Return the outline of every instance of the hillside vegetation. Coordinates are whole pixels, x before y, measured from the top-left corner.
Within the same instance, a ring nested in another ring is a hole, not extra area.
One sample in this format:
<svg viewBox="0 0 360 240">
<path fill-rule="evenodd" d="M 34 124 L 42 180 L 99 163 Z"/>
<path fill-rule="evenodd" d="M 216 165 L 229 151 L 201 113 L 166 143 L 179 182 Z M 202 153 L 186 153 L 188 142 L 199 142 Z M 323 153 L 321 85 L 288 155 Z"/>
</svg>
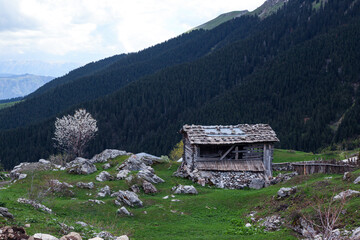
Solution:
<svg viewBox="0 0 360 240">
<path fill-rule="evenodd" d="M 280 142 L 277 147 L 316 152 L 327 146 L 343 148 L 353 148 L 359 145 L 360 124 L 359 119 L 359 84 L 360 46 L 359 1 L 347 0 L 330 0 L 320 8 L 314 8 L 311 0 L 290 0 L 274 14 L 262 19 L 255 16 L 242 16 L 229 21 L 209 31 L 197 30 L 142 51 L 124 56 L 106 67 L 89 76 L 84 72 L 80 79 L 68 79 L 65 84 L 57 86 L 12 107 L 0 111 L 0 159 L 7 168 L 23 161 L 34 161 L 55 151 L 52 145 L 53 124 L 56 116 L 72 113 L 79 107 L 85 108 L 98 120 L 99 133 L 88 149 L 89 156 L 106 148 L 127 149 L 134 152 L 144 151 L 156 154 L 167 152 L 180 140 L 179 130 L 183 124 L 210 124 L 269 123 L 278 135 Z M 339 123 L 337 128 L 332 127 L 335 123 Z"/>
</svg>

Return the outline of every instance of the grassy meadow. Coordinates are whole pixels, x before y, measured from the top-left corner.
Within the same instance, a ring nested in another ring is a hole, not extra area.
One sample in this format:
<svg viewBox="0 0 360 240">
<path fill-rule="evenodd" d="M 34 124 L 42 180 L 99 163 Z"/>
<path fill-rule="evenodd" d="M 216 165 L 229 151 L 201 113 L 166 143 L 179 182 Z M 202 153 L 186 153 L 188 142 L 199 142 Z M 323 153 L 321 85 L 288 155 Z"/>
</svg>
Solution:
<svg viewBox="0 0 360 240">
<path fill-rule="evenodd" d="M 51 234 L 58 237 L 62 236 L 60 223 L 64 223 L 75 227 L 74 231 L 83 232 L 85 239 L 92 237 L 91 231 L 108 231 L 117 236 L 126 234 L 132 239 L 259 239 L 295 239 L 299 236 L 284 225 L 279 231 L 271 232 L 265 232 L 259 227 L 245 228 L 244 224 L 251 221 L 247 215 L 252 211 L 257 211 L 256 218 L 261 218 L 275 214 L 280 215 L 288 226 L 297 222 L 302 213 L 314 217 L 313 204 L 320 199 L 327 201 L 336 193 L 349 188 L 360 191 L 360 185 L 356 185 L 349 181 L 342 181 L 342 175 L 332 175 L 317 174 L 309 176 L 297 176 L 287 182 L 282 183 L 258 190 L 233 190 L 204 187 L 193 183 L 189 180 L 171 176 L 178 169 L 179 163 L 170 162 L 154 165 L 155 173 L 166 181 L 156 185 L 159 193 L 152 195 L 147 195 L 142 192 L 138 195 L 144 203 L 144 208 L 126 208 L 134 214 L 134 217 L 117 216 L 116 211 L 119 207 L 115 205 L 113 197 L 95 198 L 99 188 L 109 185 L 112 191 L 129 189 L 129 184 L 122 180 L 98 182 L 94 179 L 102 170 L 102 164 L 97 164 L 98 172 L 88 175 L 71 175 L 64 171 L 51 171 L 29 172 L 28 177 L 0 190 L 0 207 L 6 207 L 15 216 L 15 220 L 10 221 L 0 217 L 0 225 L 15 225 L 23 226 L 30 223 L 30 227 L 26 229 L 27 233 L 32 234 L 39 232 Z M 339 227 L 345 227 L 349 229 L 360 225 L 360 215 L 358 211 L 360 207 L 360 198 L 353 198 L 348 200 L 345 207 L 346 213 L 341 216 Z M 47 188 L 50 179 L 57 179 L 74 185 L 73 196 L 57 194 L 42 196 L 41 193 Z M 199 195 L 177 195 L 172 199 L 171 188 L 178 184 L 194 185 L 198 189 Z M 30 206 L 17 203 L 17 199 L 21 197 L 29 198 L 30 196 L 53 210 L 54 214 L 45 213 Z M 275 197 L 281 187 L 289 187 L 297 185 L 299 191 L 293 196 L 280 200 Z M 95 190 L 80 189 L 75 186 L 78 181 L 95 183 Z M 108 171 L 112 174 L 116 174 L 116 166 L 127 158 L 123 156 L 110 161 L 112 166 Z M 284 150 L 276 150 L 275 155 L 278 162 L 284 160 L 285 156 L 299 153 L 288 153 Z M 93 203 L 89 203 L 87 199 L 96 199 L 103 200 L 105 204 L 98 205 Z M 74 223 L 81 220 L 93 226 L 84 228 Z M 359 170 L 351 174 L 353 179 L 360 174 Z M 310 158 L 311 155 L 302 157 L 297 161 Z M 324 179 L 330 175 L 332 179 Z M 170 201 L 177 198 L 178 202 Z M 167 200 L 164 196 L 170 196 Z"/>
</svg>

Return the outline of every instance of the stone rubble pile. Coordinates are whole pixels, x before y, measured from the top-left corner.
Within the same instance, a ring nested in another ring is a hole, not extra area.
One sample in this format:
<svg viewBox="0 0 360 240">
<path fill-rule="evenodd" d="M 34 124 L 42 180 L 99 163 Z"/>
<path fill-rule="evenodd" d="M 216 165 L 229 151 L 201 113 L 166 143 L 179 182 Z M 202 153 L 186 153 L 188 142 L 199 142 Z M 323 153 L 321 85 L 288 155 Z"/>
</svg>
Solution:
<svg viewBox="0 0 360 240">
<path fill-rule="evenodd" d="M 109 186 L 107 184 L 106 186 L 100 189 L 97 195 L 97 197 L 102 197 L 109 196 L 111 195 L 111 191 Z"/>
<path fill-rule="evenodd" d="M 27 199 L 23 198 L 18 198 L 17 202 L 24 204 L 27 204 L 32 206 L 36 209 L 38 209 L 46 212 L 50 214 L 52 214 L 53 213 L 51 209 L 43 205 L 32 200 Z"/>
<path fill-rule="evenodd" d="M 92 163 L 102 163 L 106 162 L 110 159 L 117 158 L 115 157 L 126 155 L 131 155 L 131 153 L 128 153 L 125 151 L 113 149 L 107 149 L 105 150 L 99 154 L 95 155 L 90 161 Z"/>
<path fill-rule="evenodd" d="M 79 182 L 75 185 L 78 187 L 84 189 L 93 189 L 94 187 L 94 183 L 92 182 L 87 183 L 81 182 Z"/>
<path fill-rule="evenodd" d="M 96 176 L 96 180 L 100 182 L 109 181 L 114 179 L 107 171 L 103 171 L 98 175 Z"/>
<path fill-rule="evenodd" d="M 76 159 L 66 164 L 66 169 L 69 173 L 76 174 L 80 174 L 87 175 L 96 172 L 97 170 L 96 166 L 89 160 L 79 157 L 76 158 Z"/>
<path fill-rule="evenodd" d="M 172 189 L 172 190 L 174 193 L 175 194 L 194 194 L 194 195 L 198 194 L 198 192 L 194 186 L 190 185 L 177 185 L 179 186 L 174 186 Z"/>
</svg>

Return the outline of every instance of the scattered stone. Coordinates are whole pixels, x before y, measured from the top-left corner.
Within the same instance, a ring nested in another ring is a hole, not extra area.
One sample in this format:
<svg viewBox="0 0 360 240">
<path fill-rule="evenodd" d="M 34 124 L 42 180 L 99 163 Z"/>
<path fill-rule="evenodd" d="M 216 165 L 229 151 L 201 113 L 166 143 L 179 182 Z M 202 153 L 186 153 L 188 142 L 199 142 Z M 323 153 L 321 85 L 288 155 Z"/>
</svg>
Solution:
<svg viewBox="0 0 360 240">
<path fill-rule="evenodd" d="M 249 223 L 246 223 L 245 226 L 246 227 L 250 227 L 253 226 Z"/>
<path fill-rule="evenodd" d="M 6 218 L 13 219 L 14 217 L 8 210 L 8 209 L 4 207 L 0 207 L 0 216 L 2 216 Z"/>
<path fill-rule="evenodd" d="M 172 190 L 174 193 L 175 194 L 198 194 L 198 193 L 195 187 L 191 185 L 179 185 L 174 187 L 173 186 Z"/>
<path fill-rule="evenodd" d="M 18 178 L 18 180 L 21 180 L 26 178 L 27 176 L 27 174 L 23 174 L 25 173 L 21 174 L 20 174 Z"/>
<path fill-rule="evenodd" d="M 265 218 L 263 222 L 260 223 L 260 226 L 264 226 L 267 231 L 274 231 L 279 229 L 283 223 L 281 220 L 281 217 L 277 215 L 273 215 Z M 262 221 L 262 218 L 261 220 L 258 221 Z"/>
<path fill-rule="evenodd" d="M 108 195 L 110 196 L 111 195 L 111 191 L 109 186 L 107 184 L 105 187 L 101 188 L 97 195 L 97 197 L 104 197 Z"/>
<path fill-rule="evenodd" d="M 135 184 L 131 186 L 130 189 L 132 191 L 136 193 L 140 193 L 140 189 L 138 185 L 136 184 Z"/>
<path fill-rule="evenodd" d="M 32 226 L 29 224 L 25 224 L 24 227 L 29 228 Z"/>
<path fill-rule="evenodd" d="M 145 180 L 144 179 L 142 186 L 145 193 L 146 194 L 153 194 L 158 192 L 155 186 L 149 182 Z"/>
<path fill-rule="evenodd" d="M 118 156 L 129 155 L 131 154 L 124 151 L 112 149 L 107 149 L 105 150 L 99 154 L 95 155 L 90 161 L 93 163 L 101 163 L 106 162 L 110 159 L 116 158 Z"/>
<path fill-rule="evenodd" d="M 79 157 L 67 164 L 67 171 L 70 173 L 79 174 L 83 174 L 85 175 L 93 173 L 97 171 L 97 169 L 95 165 L 93 163 L 86 159 Z"/>
<path fill-rule="evenodd" d="M 346 181 L 350 180 L 351 176 L 351 173 L 349 172 L 345 172 L 343 176 L 343 180 Z"/>
<path fill-rule="evenodd" d="M 121 207 L 121 208 L 117 210 L 117 214 L 121 215 L 132 216 L 134 215 L 125 208 L 126 207 Z"/>
<path fill-rule="evenodd" d="M 137 175 L 138 178 L 141 179 L 145 180 L 154 184 L 161 183 L 165 182 L 165 181 L 156 175 L 152 172 L 150 170 L 146 169 L 147 170 L 140 170 Z"/>
<path fill-rule="evenodd" d="M 36 209 L 39 209 L 48 213 L 52 214 L 52 210 L 41 204 L 40 203 L 36 203 L 35 201 L 23 198 L 20 198 L 16 201 L 23 204 L 27 204 L 32 206 Z"/>
<path fill-rule="evenodd" d="M 39 163 L 46 164 L 51 164 L 51 162 L 47 160 L 43 159 L 39 159 Z"/>
<path fill-rule="evenodd" d="M 116 178 L 116 179 L 121 180 L 126 178 L 130 172 L 129 170 L 120 170 L 117 175 Z"/>
<path fill-rule="evenodd" d="M 105 204 L 105 202 L 101 200 L 91 199 L 89 199 L 88 202 L 96 203 L 96 204 L 100 205 L 101 204 Z"/>
<path fill-rule="evenodd" d="M 359 184 L 360 182 L 360 176 L 356 178 L 353 183 L 355 184 Z"/>
<path fill-rule="evenodd" d="M 146 169 L 147 165 L 141 160 L 141 158 L 135 155 L 131 155 L 126 161 L 117 168 L 119 170 L 120 170 L 139 171 L 143 169 Z"/>
<path fill-rule="evenodd" d="M 60 238 L 60 240 L 82 240 L 82 238 L 79 233 L 74 232 L 70 232 L 70 233 Z"/>
<path fill-rule="evenodd" d="M 110 168 L 111 167 L 110 163 L 107 163 L 103 165 L 103 169 L 105 170 Z"/>
<path fill-rule="evenodd" d="M 264 187 L 265 186 L 265 182 L 264 180 L 259 178 L 254 178 L 256 179 L 252 179 L 249 185 L 249 188 L 254 189 L 260 189 Z"/>
<path fill-rule="evenodd" d="M 164 196 L 163 199 L 168 199 L 169 198 L 168 194 L 167 196 Z"/>
<path fill-rule="evenodd" d="M 104 240 L 104 239 L 99 237 L 95 237 L 95 238 L 88 239 L 91 240 Z"/>
<path fill-rule="evenodd" d="M 281 198 L 289 196 L 295 193 L 296 193 L 297 189 L 296 185 L 295 187 L 289 187 L 291 188 L 284 187 L 280 189 L 277 193 L 278 197 Z"/>
<path fill-rule="evenodd" d="M 323 178 L 326 179 L 328 180 L 334 178 L 331 176 Z"/>
<path fill-rule="evenodd" d="M 86 183 L 82 182 L 78 182 L 76 185 L 77 187 L 85 189 L 93 189 L 94 187 L 94 183 L 92 182 Z"/>
<path fill-rule="evenodd" d="M 37 238 L 43 240 L 59 240 L 59 239 L 51 235 L 47 234 L 39 233 L 37 233 L 32 236 L 35 238 Z"/>
<path fill-rule="evenodd" d="M 115 205 L 120 206 L 122 206 L 122 203 L 116 199 L 114 201 Z"/>
<path fill-rule="evenodd" d="M 180 200 L 178 199 L 171 199 L 172 202 L 180 202 Z"/>
<path fill-rule="evenodd" d="M 114 240 L 129 240 L 129 237 L 127 235 L 123 235 L 118 237 Z"/>
<path fill-rule="evenodd" d="M 353 230 L 353 234 L 352 234 L 350 239 L 353 240 L 360 240 L 360 227 L 357 228 Z"/>
<path fill-rule="evenodd" d="M 101 231 L 103 232 L 98 233 L 97 237 L 103 238 L 105 240 L 112 240 L 116 238 L 115 236 L 114 236 L 110 233 L 106 231 Z"/>
<path fill-rule="evenodd" d="M 133 192 L 129 191 L 121 191 L 120 189 L 119 194 L 116 199 L 123 203 L 129 206 L 133 207 L 138 206 L 136 207 L 141 207 L 143 206 L 143 202 L 139 199 L 137 194 Z"/>
<path fill-rule="evenodd" d="M 113 178 L 107 171 L 103 171 L 98 175 L 96 176 L 96 180 L 101 182 L 106 181 L 113 180 Z"/>
<path fill-rule="evenodd" d="M 357 195 L 360 194 L 360 192 L 358 191 L 353 190 L 349 189 L 348 190 L 341 192 L 332 199 L 337 200 L 339 200 L 347 198 L 353 195 Z"/>
<path fill-rule="evenodd" d="M 76 224 L 82 226 L 82 227 L 86 227 L 89 225 L 86 223 L 81 221 L 77 221 L 79 222 L 76 222 Z"/>
<path fill-rule="evenodd" d="M 73 185 L 69 184 L 65 182 L 60 182 L 59 180 L 53 179 L 51 180 L 50 181 L 50 187 L 52 191 L 56 192 L 60 192 L 64 190 L 64 189 L 73 188 Z"/>
</svg>

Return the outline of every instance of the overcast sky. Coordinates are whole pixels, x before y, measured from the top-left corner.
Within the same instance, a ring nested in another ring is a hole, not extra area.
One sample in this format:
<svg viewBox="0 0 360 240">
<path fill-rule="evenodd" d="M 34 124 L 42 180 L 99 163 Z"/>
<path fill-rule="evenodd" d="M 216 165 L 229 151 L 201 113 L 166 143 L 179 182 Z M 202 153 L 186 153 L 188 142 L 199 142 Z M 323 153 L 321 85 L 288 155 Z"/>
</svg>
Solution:
<svg viewBox="0 0 360 240">
<path fill-rule="evenodd" d="M 253 10 L 262 4 L 265 0 L 130 0 L 126 1 L 118 0 L 0 0 L 0 61 L 13 60 L 37 60 L 55 62 L 71 62 L 86 63 L 117 54 L 138 51 L 176 36 L 190 29 L 216 17 L 222 13 L 238 10 Z"/>
</svg>

